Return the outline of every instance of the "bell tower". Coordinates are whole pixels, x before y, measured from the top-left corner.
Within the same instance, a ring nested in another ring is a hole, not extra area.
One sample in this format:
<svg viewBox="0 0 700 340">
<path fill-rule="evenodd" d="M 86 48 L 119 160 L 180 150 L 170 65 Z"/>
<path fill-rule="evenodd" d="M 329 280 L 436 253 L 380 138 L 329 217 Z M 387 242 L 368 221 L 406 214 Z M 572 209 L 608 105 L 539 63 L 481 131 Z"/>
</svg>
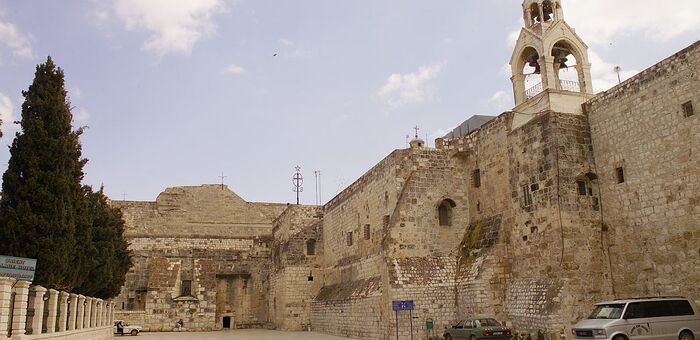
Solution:
<svg viewBox="0 0 700 340">
<path fill-rule="evenodd" d="M 531 114 L 548 110 L 567 113 L 582 113 L 581 104 L 593 96 L 590 67 L 588 56 L 588 47 L 570 26 L 564 20 L 564 12 L 561 4 L 562 0 L 523 0 L 523 17 L 525 25 L 521 31 L 510 62 L 512 73 L 512 79 L 516 107 L 513 111 Z"/>
</svg>

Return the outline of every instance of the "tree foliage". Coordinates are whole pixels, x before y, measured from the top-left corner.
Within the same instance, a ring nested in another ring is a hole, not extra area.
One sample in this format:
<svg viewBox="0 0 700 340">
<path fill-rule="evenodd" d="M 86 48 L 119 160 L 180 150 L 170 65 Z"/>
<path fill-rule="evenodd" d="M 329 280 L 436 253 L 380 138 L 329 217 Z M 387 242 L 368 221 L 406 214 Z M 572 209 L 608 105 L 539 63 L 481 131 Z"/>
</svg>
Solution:
<svg viewBox="0 0 700 340">
<path fill-rule="evenodd" d="M 82 150 L 79 138 L 83 129 L 72 130 L 70 106 L 65 88 L 63 70 L 57 67 L 49 56 L 46 62 L 37 66 L 33 82 L 23 94 L 25 100 L 22 106 L 21 128 L 10 147 L 10 158 L 7 171 L 3 174 L 2 195 L 0 202 L 0 242 L 3 255 L 34 258 L 38 259 L 34 283 L 61 290 L 88 289 L 88 281 L 97 280 L 104 283 L 103 278 L 90 277 L 97 273 L 112 278 L 128 269 L 130 262 L 122 259 L 111 259 L 109 254 L 119 254 L 113 250 L 105 251 L 99 248 L 106 243 L 123 246 L 123 222 L 117 223 L 113 218 L 122 218 L 107 206 L 102 191 L 93 194 L 92 189 L 81 184 L 84 175 L 83 168 L 87 161 L 82 156 Z M 90 286 L 88 291 L 105 293 L 99 297 L 113 297 L 114 288 L 97 288 Z M 126 268 L 99 271 L 95 268 L 114 268 L 119 260 Z M 111 243 L 103 241 L 104 237 L 114 237 Z M 114 231 L 105 231 L 114 227 Z"/>
<path fill-rule="evenodd" d="M 124 223 L 120 210 L 109 205 L 108 200 L 101 187 L 99 192 L 94 192 L 88 187 L 86 196 L 88 211 L 92 219 L 91 237 L 93 255 L 87 265 L 89 280 L 84 280 L 77 290 L 86 295 L 105 298 L 112 297 L 118 295 L 121 287 L 125 281 L 125 275 L 132 264 L 127 242 L 123 239 Z"/>
</svg>

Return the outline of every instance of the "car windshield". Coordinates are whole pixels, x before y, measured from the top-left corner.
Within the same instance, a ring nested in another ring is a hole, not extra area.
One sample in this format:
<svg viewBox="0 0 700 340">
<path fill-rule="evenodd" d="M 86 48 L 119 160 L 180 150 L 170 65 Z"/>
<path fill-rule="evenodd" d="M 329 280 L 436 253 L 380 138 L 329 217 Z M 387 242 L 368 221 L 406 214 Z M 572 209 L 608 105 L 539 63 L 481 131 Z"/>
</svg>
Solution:
<svg viewBox="0 0 700 340">
<path fill-rule="evenodd" d="M 621 316 L 624 308 L 624 304 L 604 304 L 602 305 L 596 305 L 596 307 L 589 317 L 589 319 L 619 319 Z"/>
<path fill-rule="evenodd" d="M 496 320 L 492 319 L 479 319 L 478 321 L 482 327 L 495 327 L 502 326 Z"/>
</svg>

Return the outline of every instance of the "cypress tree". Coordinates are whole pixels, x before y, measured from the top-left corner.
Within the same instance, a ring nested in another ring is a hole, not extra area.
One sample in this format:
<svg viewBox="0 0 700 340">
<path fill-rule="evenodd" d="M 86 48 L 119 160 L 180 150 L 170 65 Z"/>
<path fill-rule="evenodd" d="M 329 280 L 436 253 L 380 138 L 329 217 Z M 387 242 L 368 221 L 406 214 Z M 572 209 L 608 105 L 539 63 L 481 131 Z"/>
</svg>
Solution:
<svg viewBox="0 0 700 340">
<path fill-rule="evenodd" d="M 64 84 L 64 73 L 49 57 L 46 62 L 37 66 L 34 80 L 27 90 L 22 92 L 25 100 L 22 106 L 21 128 L 9 149 L 11 154 L 7 170 L 3 176 L 2 195 L 0 202 L 0 242 L 3 254 L 38 259 L 34 283 L 57 289 L 71 290 L 86 273 L 84 262 L 87 254 L 77 247 L 79 239 L 81 247 L 86 247 L 91 239 L 89 227 L 90 218 L 79 214 L 86 211 L 83 188 L 81 184 L 85 159 L 81 158 L 82 152 L 79 140 L 82 130 L 72 131 L 70 106 Z"/>
<path fill-rule="evenodd" d="M 102 188 L 97 192 L 93 192 L 91 188 L 86 187 L 86 196 L 88 211 L 92 219 L 91 232 L 92 238 L 91 242 L 94 247 L 94 256 L 90 257 L 88 274 L 89 280 L 85 280 L 76 290 L 85 295 L 106 299 L 118 296 L 121 287 L 124 283 L 126 274 L 132 264 L 128 245 L 123 236 L 125 224 L 120 210 L 110 206 Z"/>
</svg>

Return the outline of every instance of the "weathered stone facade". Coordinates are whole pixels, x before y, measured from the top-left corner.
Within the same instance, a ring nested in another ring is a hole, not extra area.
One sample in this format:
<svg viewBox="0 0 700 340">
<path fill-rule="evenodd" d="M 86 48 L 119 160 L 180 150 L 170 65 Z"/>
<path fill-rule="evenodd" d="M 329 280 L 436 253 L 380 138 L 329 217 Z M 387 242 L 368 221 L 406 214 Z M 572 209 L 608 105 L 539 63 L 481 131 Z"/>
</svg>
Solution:
<svg viewBox="0 0 700 340">
<path fill-rule="evenodd" d="M 395 338 L 408 339 L 412 323 L 414 334 L 425 334 L 425 320 L 433 318 L 437 332 L 459 318 L 489 314 L 523 332 L 542 331 L 552 337 L 569 336 L 569 326 L 588 313 L 592 304 L 603 299 L 645 295 L 683 295 L 700 300 L 700 251 L 700 163 L 696 149 L 700 142 L 699 119 L 692 106 L 700 107 L 700 42 L 693 45 L 606 92 L 593 96 L 585 45 L 564 20 L 560 6 L 545 23 L 529 10 L 543 1 L 526 0 L 526 26 L 513 56 L 514 71 L 528 63 L 542 67 L 543 87 L 538 94 L 525 91 L 521 71 L 513 77 L 517 107 L 490 120 L 437 140 L 435 148 L 426 148 L 421 140 L 412 140 L 410 149 L 396 150 L 323 206 L 302 206 L 246 202 L 227 189 L 214 185 L 168 189 L 154 202 L 115 202 L 124 212 L 136 265 L 129 273 L 118 303 L 124 310 L 120 315 L 151 330 L 170 330 L 181 317 L 189 329 L 221 329 L 227 324 L 232 327 L 273 327 L 286 330 L 308 329 L 356 338 L 375 339 Z M 566 90 L 555 71 L 567 65 L 555 52 L 568 51 L 584 62 L 576 67 L 581 81 L 579 92 Z M 391 301 L 414 300 L 415 311 L 394 313 Z M 191 281 L 191 296 L 183 296 L 183 281 Z"/>
<path fill-rule="evenodd" d="M 125 233 L 134 257 L 134 266 L 127 275 L 127 281 L 116 301 L 119 310 L 117 317 L 143 326 L 146 331 L 171 331 L 178 320 L 182 318 L 188 330 L 210 330 L 241 327 L 263 327 L 269 323 L 267 305 L 268 277 L 271 269 L 270 252 L 272 222 L 287 205 L 254 203 L 246 202 L 226 188 L 219 185 L 207 185 L 199 187 L 170 188 L 160 194 L 155 202 L 112 202 L 122 209 L 127 226 Z"/>
</svg>

